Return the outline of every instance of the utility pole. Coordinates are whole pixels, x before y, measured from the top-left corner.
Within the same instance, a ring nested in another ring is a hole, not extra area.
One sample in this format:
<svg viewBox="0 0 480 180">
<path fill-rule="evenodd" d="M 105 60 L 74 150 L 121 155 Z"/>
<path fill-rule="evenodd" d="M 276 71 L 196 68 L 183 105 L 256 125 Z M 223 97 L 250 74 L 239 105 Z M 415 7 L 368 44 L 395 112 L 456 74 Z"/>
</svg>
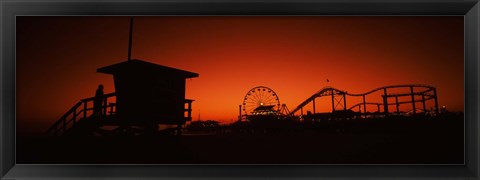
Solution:
<svg viewBox="0 0 480 180">
<path fill-rule="evenodd" d="M 130 17 L 130 27 L 129 36 L 129 40 L 128 55 L 128 60 L 131 60 L 132 43 L 133 25 L 133 17 Z"/>
</svg>

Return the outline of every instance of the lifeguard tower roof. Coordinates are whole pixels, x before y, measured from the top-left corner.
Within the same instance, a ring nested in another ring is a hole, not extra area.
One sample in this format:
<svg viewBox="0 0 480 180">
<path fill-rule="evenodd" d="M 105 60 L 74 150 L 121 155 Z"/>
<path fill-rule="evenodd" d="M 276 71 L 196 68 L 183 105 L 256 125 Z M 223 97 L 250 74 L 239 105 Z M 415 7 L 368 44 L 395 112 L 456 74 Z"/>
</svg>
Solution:
<svg viewBox="0 0 480 180">
<path fill-rule="evenodd" d="M 97 72 L 109 74 L 115 74 L 121 72 L 130 73 L 134 73 L 138 72 L 145 73 L 160 74 L 169 75 L 182 76 L 185 78 L 192 78 L 197 77 L 200 75 L 199 74 L 178 69 L 173 68 L 152 63 L 136 59 L 131 59 L 133 60 L 130 60 L 111 65 L 100 68 L 97 69 Z"/>
</svg>

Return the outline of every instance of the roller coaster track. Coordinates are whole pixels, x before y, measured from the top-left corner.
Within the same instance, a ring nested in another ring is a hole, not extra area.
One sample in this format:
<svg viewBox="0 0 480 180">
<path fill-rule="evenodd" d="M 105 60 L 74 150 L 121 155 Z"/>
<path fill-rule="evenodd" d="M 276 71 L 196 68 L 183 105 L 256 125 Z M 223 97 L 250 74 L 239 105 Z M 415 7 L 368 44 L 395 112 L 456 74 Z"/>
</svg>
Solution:
<svg viewBox="0 0 480 180">
<path fill-rule="evenodd" d="M 438 115 L 438 104 L 437 97 L 436 88 L 432 86 L 420 84 L 405 84 L 403 85 L 394 85 L 379 87 L 367 92 L 358 94 L 352 93 L 332 87 L 325 87 L 320 90 L 308 98 L 295 108 L 291 111 L 289 115 L 293 115 L 298 111 L 304 108 L 308 104 L 313 102 L 314 108 L 315 110 L 315 98 L 327 96 L 332 96 L 332 111 L 336 110 L 335 109 L 335 100 L 338 104 L 341 102 L 336 101 L 335 96 L 342 96 L 344 102 L 343 105 L 345 110 L 350 110 L 356 107 L 364 106 L 368 104 L 372 105 L 383 106 L 384 108 L 384 112 L 388 114 L 388 105 L 396 105 L 409 103 L 413 103 L 413 109 L 415 109 L 415 103 L 420 102 L 424 102 L 428 100 L 434 99 L 435 103 L 435 109 Z M 375 102 L 365 102 L 365 96 L 372 94 L 379 91 L 383 91 L 382 97 L 385 101 L 381 103 Z M 363 102 L 354 105 L 349 108 L 346 108 L 346 100 L 347 96 L 363 96 Z M 398 98 L 395 103 L 388 103 L 387 99 L 392 97 L 397 98 L 404 96 L 410 96 L 412 97 L 410 101 L 404 101 L 398 102 Z M 388 93 L 390 89 L 394 89 L 397 88 L 410 88 L 410 93 Z M 422 99 L 418 100 L 415 99 L 414 96 L 422 96 Z M 415 87 L 417 90 L 415 91 Z M 421 88 L 421 90 L 417 89 Z"/>
</svg>

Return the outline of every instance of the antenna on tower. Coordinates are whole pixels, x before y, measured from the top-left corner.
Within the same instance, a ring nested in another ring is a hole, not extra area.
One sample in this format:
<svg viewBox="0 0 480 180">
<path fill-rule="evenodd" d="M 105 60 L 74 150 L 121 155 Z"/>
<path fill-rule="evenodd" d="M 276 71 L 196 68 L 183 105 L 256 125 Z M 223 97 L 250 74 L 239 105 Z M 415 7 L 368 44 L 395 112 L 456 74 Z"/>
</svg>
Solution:
<svg viewBox="0 0 480 180">
<path fill-rule="evenodd" d="M 129 40 L 128 55 L 128 60 L 131 60 L 132 43 L 133 25 L 133 17 L 130 17 L 130 27 L 129 36 Z"/>
</svg>

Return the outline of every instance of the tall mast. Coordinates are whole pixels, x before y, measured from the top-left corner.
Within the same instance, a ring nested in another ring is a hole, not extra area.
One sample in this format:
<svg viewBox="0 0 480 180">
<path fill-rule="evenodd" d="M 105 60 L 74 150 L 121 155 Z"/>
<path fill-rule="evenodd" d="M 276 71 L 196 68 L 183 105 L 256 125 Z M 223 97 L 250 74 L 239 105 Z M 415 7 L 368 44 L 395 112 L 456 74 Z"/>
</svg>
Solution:
<svg viewBox="0 0 480 180">
<path fill-rule="evenodd" d="M 132 43 L 133 25 L 133 17 L 130 17 L 130 27 L 129 36 L 129 40 L 128 55 L 128 60 L 131 60 Z"/>
</svg>

